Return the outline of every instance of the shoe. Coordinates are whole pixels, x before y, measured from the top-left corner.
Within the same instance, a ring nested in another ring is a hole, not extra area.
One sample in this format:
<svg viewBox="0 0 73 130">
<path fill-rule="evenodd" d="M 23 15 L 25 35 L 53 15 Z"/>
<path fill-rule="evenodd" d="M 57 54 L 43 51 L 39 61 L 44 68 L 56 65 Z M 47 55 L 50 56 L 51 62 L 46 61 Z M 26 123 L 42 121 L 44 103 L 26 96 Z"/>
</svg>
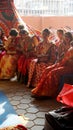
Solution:
<svg viewBox="0 0 73 130">
<path fill-rule="evenodd" d="M 14 82 L 12 81 L 17 81 L 17 76 L 15 76 L 9 80 L 11 81 Z"/>
</svg>

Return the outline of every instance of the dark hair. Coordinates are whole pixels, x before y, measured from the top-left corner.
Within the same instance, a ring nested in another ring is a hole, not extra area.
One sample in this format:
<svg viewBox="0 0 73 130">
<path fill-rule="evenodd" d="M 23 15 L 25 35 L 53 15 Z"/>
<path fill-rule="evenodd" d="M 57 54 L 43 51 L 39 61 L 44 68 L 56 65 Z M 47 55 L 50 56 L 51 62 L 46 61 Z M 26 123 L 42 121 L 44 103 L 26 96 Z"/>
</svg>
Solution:
<svg viewBox="0 0 73 130">
<path fill-rule="evenodd" d="M 48 30 L 47 28 L 43 30 L 42 33 L 45 32 L 49 35 L 50 35 L 50 33 L 49 28 Z"/>
<path fill-rule="evenodd" d="M 18 33 L 17 29 L 13 28 L 11 29 L 9 34 L 12 36 L 17 36 L 18 34 Z"/>
<path fill-rule="evenodd" d="M 28 33 L 25 29 L 21 29 L 19 33 L 20 34 L 28 34 Z"/>
<path fill-rule="evenodd" d="M 62 29 L 61 29 L 58 29 L 57 32 L 60 32 L 63 36 L 64 32 Z"/>
<path fill-rule="evenodd" d="M 24 29 L 24 25 L 20 24 L 18 25 L 18 29 L 21 29 L 19 30 Z"/>
<path fill-rule="evenodd" d="M 64 34 L 66 38 L 67 36 L 70 40 L 71 42 L 73 39 L 73 37 L 71 33 L 69 32 L 67 32 Z"/>
</svg>

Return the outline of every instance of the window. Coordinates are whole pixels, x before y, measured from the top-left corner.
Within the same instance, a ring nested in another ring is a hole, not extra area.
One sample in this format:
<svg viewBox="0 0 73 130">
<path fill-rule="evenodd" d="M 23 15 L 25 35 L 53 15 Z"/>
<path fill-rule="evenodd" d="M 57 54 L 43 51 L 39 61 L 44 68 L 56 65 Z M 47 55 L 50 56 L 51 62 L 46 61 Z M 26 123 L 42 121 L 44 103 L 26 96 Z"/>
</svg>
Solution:
<svg viewBox="0 0 73 130">
<path fill-rule="evenodd" d="M 18 0 L 14 0 L 16 7 L 20 14 L 20 15 L 28 15 L 37 16 L 35 15 L 40 16 L 38 15 L 43 16 L 73 16 L 73 0 L 20 0 L 22 1 Z M 21 11 L 18 10 L 22 10 L 23 13 L 21 14 Z"/>
</svg>

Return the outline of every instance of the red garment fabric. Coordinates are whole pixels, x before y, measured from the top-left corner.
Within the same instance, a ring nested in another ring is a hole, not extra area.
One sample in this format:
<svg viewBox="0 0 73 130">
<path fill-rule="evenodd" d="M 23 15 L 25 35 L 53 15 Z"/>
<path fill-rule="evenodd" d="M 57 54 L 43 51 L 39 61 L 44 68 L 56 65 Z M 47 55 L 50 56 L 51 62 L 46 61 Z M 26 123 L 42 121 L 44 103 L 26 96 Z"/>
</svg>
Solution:
<svg viewBox="0 0 73 130">
<path fill-rule="evenodd" d="M 14 77 L 17 69 L 17 63 L 21 53 L 20 54 L 20 49 L 18 45 L 19 45 L 18 40 L 20 38 L 16 37 L 15 39 L 11 39 L 11 37 L 9 37 L 7 43 L 6 42 L 7 46 L 7 51 L 6 52 L 2 52 L 0 56 L 0 79 L 9 79 L 13 77 L 13 75 Z"/>
<path fill-rule="evenodd" d="M 61 62 L 50 66 L 45 69 L 38 84 L 37 83 L 36 89 L 35 87 L 32 91 L 32 94 L 38 97 L 46 96 L 50 97 L 54 97 L 55 98 L 57 96 L 58 92 L 58 88 L 60 84 L 61 77 L 66 74 L 70 74 L 73 73 L 73 48 L 71 48 L 65 55 L 65 56 Z"/>
<path fill-rule="evenodd" d="M 27 58 L 23 55 L 21 56 L 20 57 L 18 61 L 18 71 L 22 73 L 24 75 L 26 75 L 26 73 L 29 67 L 30 61 L 31 63 L 32 58 Z"/>
<path fill-rule="evenodd" d="M 22 130 L 27 130 L 27 128 L 26 128 L 22 125 L 17 125 L 16 129 L 17 128 L 18 128 Z"/>
<path fill-rule="evenodd" d="M 4 55 L 5 55 L 6 52 L 4 51 L 0 53 L 0 61 L 2 57 Z"/>
<path fill-rule="evenodd" d="M 31 42 L 32 40 L 32 38 L 28 36 L 29 37 L 25 37 L 27 38 L 23 40 L 23 38 L 21 42 L 22 44 L 23 42 L 23 46 L 24 54 L 21 55 L 18 61 L 18 72 L 20 72 L 25 76 L 27 71 L 28 71 L 31 60 L 35 57 L 35 52 L 34 54 L 35 50 L 34 52 L 33 42 Z"/>
<path fill-rule="evenodd" d="M 64 84 L 63 88 L 57 97 L 57 101 L 70 106 L 73 107 L 73 85 L 68 84 Z"/>
<path fill-rule="evenodd" d="M 18 125 L 5 127 L 4 128 L 0 128 L 0 130 L 27 130 L 27 128 L 24 128 L 26 127 L 21 124 Z"/>
</svg>

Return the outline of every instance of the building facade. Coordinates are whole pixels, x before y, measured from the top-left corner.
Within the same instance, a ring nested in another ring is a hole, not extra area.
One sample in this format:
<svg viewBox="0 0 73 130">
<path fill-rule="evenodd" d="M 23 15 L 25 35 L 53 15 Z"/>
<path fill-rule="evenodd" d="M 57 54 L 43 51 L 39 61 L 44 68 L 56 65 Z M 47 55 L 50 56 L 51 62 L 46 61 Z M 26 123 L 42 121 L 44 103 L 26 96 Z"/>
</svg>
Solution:
<svg viewBox="0 0 73 130">
<path fill-rule="evenodd" d="M 15 5 L 17 9 L 20 14 L 20 15 L 27 16 L 25 15 L 29 16 L 27 15 L 34 16 L 73 16 L 73 0 L 20 0 L 22 1 L 18 0 L 14 0 L 15 4 Z"/>
</svg>

